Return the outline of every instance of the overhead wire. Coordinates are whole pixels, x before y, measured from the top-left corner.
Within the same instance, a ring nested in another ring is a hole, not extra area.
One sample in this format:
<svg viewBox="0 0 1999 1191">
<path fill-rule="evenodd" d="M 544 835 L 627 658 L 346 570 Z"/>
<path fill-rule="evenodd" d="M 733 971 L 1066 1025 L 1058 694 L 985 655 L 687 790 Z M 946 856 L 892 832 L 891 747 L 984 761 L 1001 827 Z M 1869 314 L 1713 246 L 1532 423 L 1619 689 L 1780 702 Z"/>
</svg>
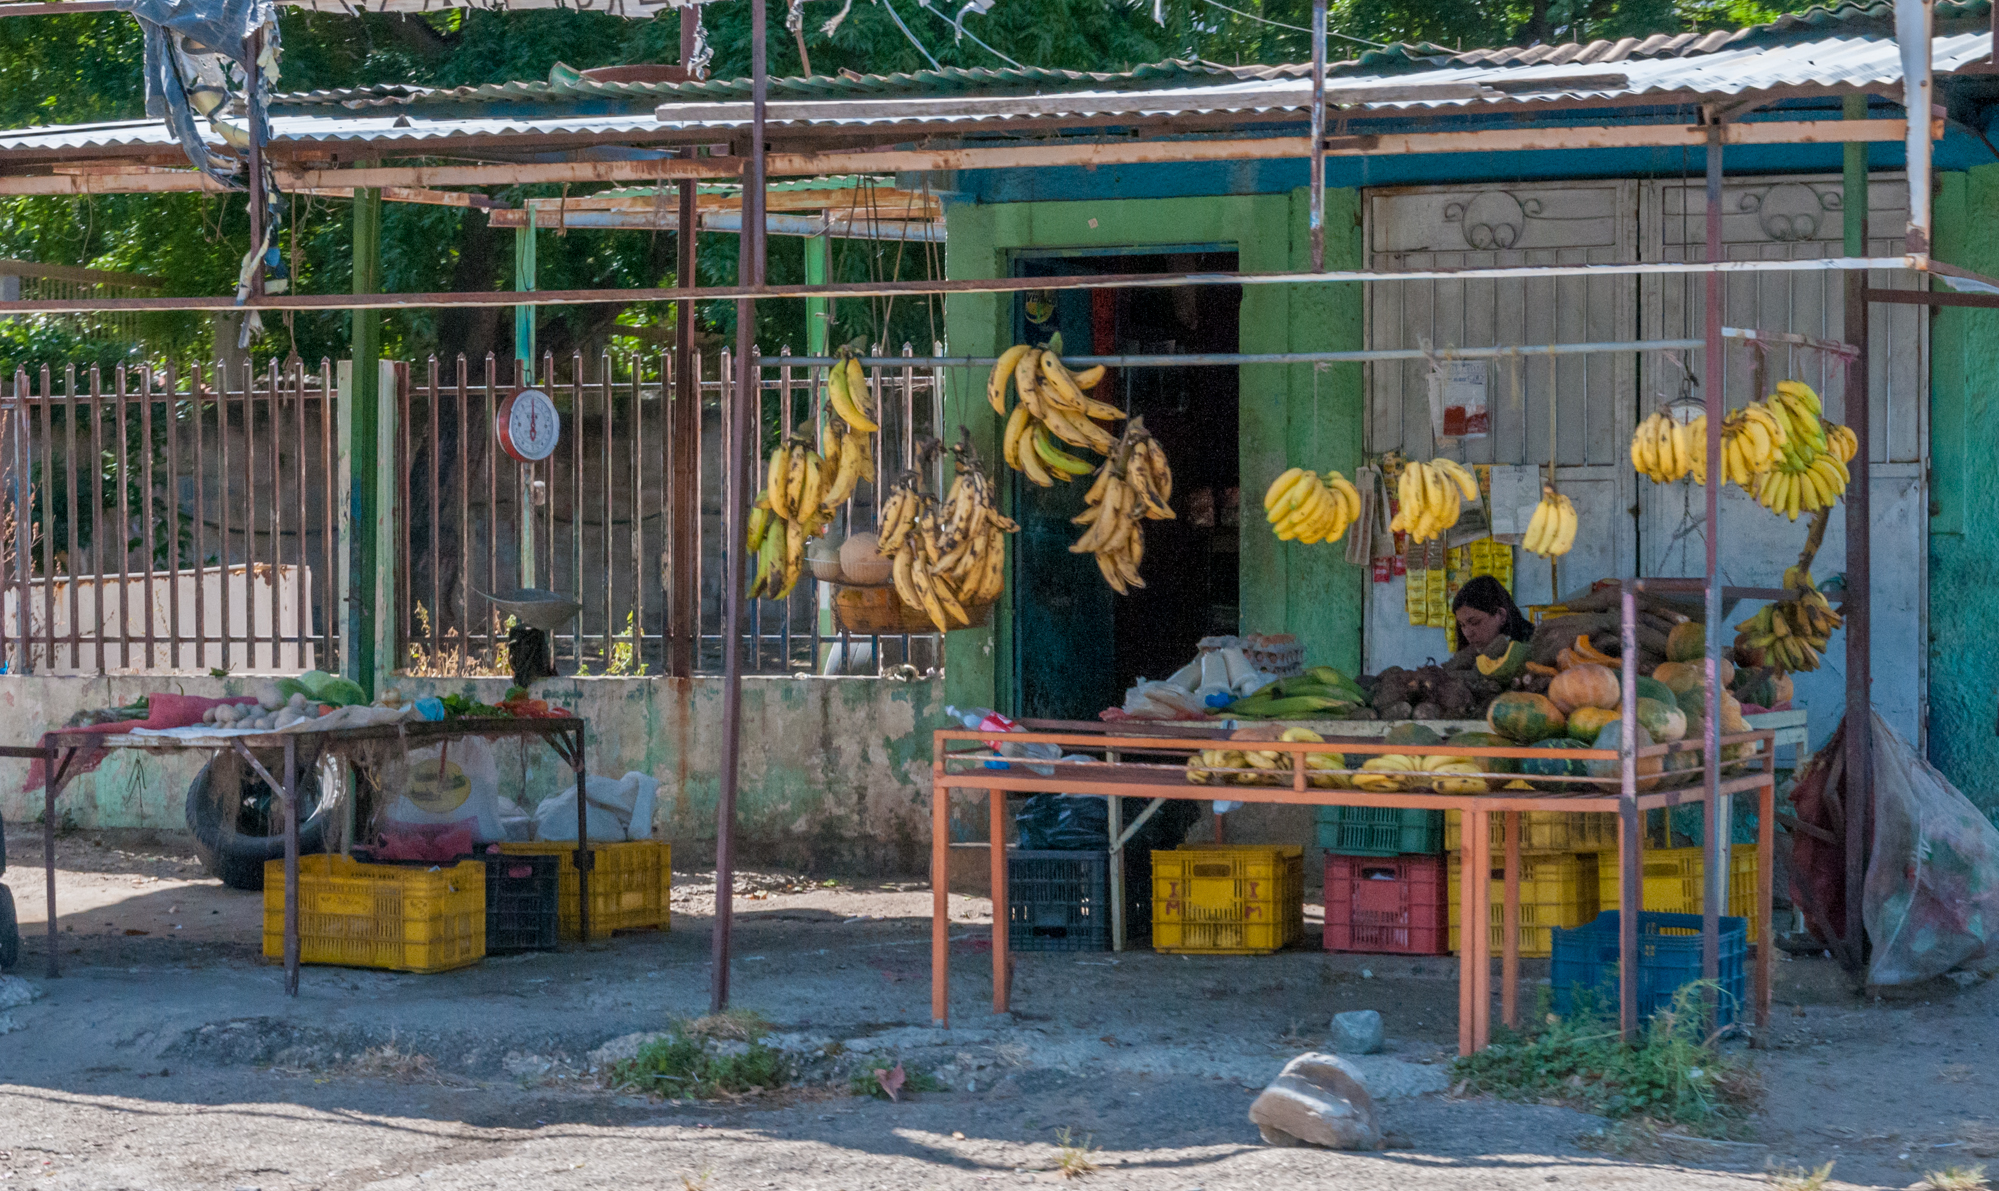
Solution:
<svg viewBox="0 0 1999 1191">
<path fill-rule="evenodd" d="M 918 51 L 930 64 L 933 69 L 942 71 L 941 65 L 931 53 L 915 36 L 888 0 L 875 0 L 879 5 L 886 9 L 895 25 Z"/>
<path fill-rule="evenodd" d="M 929 6 L 927 0 L 918 0 L 920 7 L 952 26 L 956 32 L 971 40 L 978 46 L 1007 64 L 1017 69 L 1030 69 L 1021 63 L 994 48 L 948 16 Z"/>
<path fill-rule="evenodd" d="M 1208 4 L 1241 17 L 1288 30 L 1310 34 L 1311 29 L 1279 21 L 1256 14 L 1231 7 L 1216 0 L 1203 0 Z M 1337 37 L 1374 48 L 1389 48 L 1386 44 L 1354 36 L 1329 28 L 1327 32 L 1329 36 Z"/>
</svg>

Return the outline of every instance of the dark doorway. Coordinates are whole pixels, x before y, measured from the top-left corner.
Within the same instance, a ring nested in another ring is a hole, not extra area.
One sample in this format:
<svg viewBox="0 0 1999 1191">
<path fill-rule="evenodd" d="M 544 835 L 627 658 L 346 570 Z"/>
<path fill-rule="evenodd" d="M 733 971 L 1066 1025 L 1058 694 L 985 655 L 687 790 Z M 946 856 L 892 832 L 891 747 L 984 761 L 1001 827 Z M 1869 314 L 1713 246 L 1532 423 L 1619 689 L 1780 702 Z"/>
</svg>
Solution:
<svg viewBox="0 0 1999 1191">
<path fill-rule="evenodd" d="M 1144 588 L 1119 597 L 1107 587 L 1091 557 L 1068 551 L 1082 530 L 1069 520 L 1082 511 L 1089 478 L 1043 490 L 1011 472 L 1020 533 L 1015 571 L 1015 662 L 1020 716 L 1085 720 L 1123 701 L 1123 692 L 1140 677 L 1163 679 L 1192 659 L 1201 636 L 1238 631 L 1238 371 L 1234 366 L 1113 368 L 1095 394 L 1141 418 L 1165 450 L 1174 472 L 1173 519 L 1145 523 Z M 1165 289 L 1029 292 L 1014 299 L 1014 342 L 1044 343 L 1059 330 L 1065 355 L 1233 353 L 1239 351 L 1239 286 L 1188 287 Z M 1022 256 L 1014 262 L 1018 277 L 1105 273 L 1234 271 L 1238 263 L 1234 251 L 1194 251 Z"/>
</svg>

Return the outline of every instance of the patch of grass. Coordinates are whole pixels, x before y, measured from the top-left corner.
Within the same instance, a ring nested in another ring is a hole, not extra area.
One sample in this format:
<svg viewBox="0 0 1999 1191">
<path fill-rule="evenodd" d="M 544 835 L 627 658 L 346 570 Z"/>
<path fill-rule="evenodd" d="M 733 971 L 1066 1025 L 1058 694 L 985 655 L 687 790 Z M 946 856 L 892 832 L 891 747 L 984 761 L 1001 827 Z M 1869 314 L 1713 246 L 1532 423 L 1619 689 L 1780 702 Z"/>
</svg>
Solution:
<svg viewBox="0 0 1999 1191">
<path fill-rule="evenodd" d="M 433 1080 L 438 1077 L 434 1061 L 430 1056 L 402 1050 L 391 1037 L 390 1041 L 364 1051 L 346 1064 L 348 1072 L 356 1076 L 409 1080 Z"/>
<path fill-rule="evenodd" d="M 1810 1172 L 1798 1167 L 1775 1167 L 1765 1172 L 1766 1181 L 1780 1191 L 1820 1191 L 1829 1179 L 1834 1163 L 1829 1161 Z"/>
<path fill-rule="evenodd" d="M 723 1040 L 757 1041 L 771 1032 L 772 1024 L 761 1012 L 749 1009 L 731 1009 L 695 1019 L 685 1025 L 686 1032 L 693 1036 Z"/>
<path fill-rule="evenodd" d="M 852 1074 L 849 1083 L 849 1091 L 856 1096 L 869 1096 L 879 1099 L 893 1099 L 883 1085 L 882 1075 L 901 1067 L 904 1079 L 898 1086 L 898 1096 L 926 1092 L 941 1092 L 949 1090 L 932 1072 L 889 1057 L 884 1057 L 869 1062 Z"/>
<path fill-rule="evenodd" d="M 1982 1165 L 1968 1167 L 1954 1166 L 1937 1171 L 1926 1172 L 1921 1186 L 1930 1191 L 1987 1191 L 1990 1185 L 1986 1175 L 1986 1167 Z"/>
<path fill-rule="evenodd" d="M 1634 1044 L 1622 1042 L 1614 1020 L 1586 1005 L 1566 1020 L 1549 1013 L 1550 990 L 1540 989 L 1536 1016 L 1545 1024 L 1528 1033 L 1496 1032 L 1494 1043 L 1484 1051 L 1455 1061 L 1454 1076 L 1466 1089 L 1514 1100 L 1567 1103 L 1615 1120 L 1638 1119 L 1682 1126 L 1700 1135 L 1726 1136 L 1738 1129 L 1759 1098 L 1762 1090 L 1749 1066 L 1722 1053 L 1702 1031 L 1701 984 L 1683 987 L 1669 1008 L 1655 1014 L 1645 1034 Z"/>
<path fill-rule="evenodd" d="M 714 1035 L 694 1032 L 700 1022 L 676 1024 L 665 1036 L 644 1045 L 633 1058 L 613 1065 L 610 1075 L 615 1086 L 674 1098 L 717 1099 L 787 1086 L 792 1070 L 781 1052 L 756 1040 L 729 1039 L 746 1043 L 741 1053 L 718 1053 L 709 1047 Z"/>
<path fill-rule="evenodd" d="M 1094 1148 L 1092 1135 L 1085 1135 L 1080 1142 L 1076 1141 L 1072 1129 L 1065 1127 L 1056 1131 L 1056 1140 L 1059 1148 L 1056 1170 L 1064 1179 L 1079 1179 L 1100 1169 L 1091 1156 Z"/>
</svg>

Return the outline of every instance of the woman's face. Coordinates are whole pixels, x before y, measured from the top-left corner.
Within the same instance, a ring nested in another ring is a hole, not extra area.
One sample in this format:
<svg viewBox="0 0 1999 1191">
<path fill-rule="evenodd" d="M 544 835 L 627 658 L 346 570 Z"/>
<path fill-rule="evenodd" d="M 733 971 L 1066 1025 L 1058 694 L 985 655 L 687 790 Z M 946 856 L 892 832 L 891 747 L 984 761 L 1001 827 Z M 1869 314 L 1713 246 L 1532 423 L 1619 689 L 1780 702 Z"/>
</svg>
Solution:
<svg viewBox="0 0 1999 1191">
<path fill-rule="evenodd" d="M 1466 645 L 1481 650 L 1499 635 L 1507 620 L 1503 614 L 1484 612 L 1468 604 L 1459 608 L 1455 613 L 1460 635 Z"/>
</svg>

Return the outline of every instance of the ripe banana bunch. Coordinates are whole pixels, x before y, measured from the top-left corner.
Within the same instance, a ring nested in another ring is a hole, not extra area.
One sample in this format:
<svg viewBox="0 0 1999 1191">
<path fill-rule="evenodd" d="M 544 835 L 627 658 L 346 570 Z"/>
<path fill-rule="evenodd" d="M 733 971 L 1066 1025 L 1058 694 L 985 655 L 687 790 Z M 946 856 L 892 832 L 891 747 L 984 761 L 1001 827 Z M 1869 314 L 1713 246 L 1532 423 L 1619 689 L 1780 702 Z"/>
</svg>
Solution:
<svg viewBox="0 0 1999 1191">
<path fill-rule="evenodd" d="M 1124 412 L 1087 394 L 1106 373 L 1102 366 L 1071 374 L 1055 352 L 1022 344 L 1008 348 L 995 364 L 987 380 L 987 398 L 997 413 L 1006 418 L 1003 455 L 1008 466 L 1022 473 L 1043 488 L 1090 473 L 1092 465 L 1065 450 L 1065 445 L 1108 455 L 1117 442 L 1098 422 L 1124 419 Z M 1009 379 L 1020 399 L 1009 414 L 1005 403 Z"/>
<path fill-rule="evenodd" d="M 1693 470 L 1693 455 L 1704 451 L 1704 440 L 1695 441 L 1690 432 L 1691 426 L 1682 424 L 1661 410 L 1641 422 L 1635 430 L 1630 449 L 1634 469 L 1657 484 L 1674 483 Z"/>
<path fill-rule="evenodd" d="M 1766 509 L 1795 521 L 1800 512 L 1812 512 L 1829 507 L 1842 497 L 1850 478 L 1845 462 L 1858 441 L 1846 427 L 1829 427 L 1820 421 L 1822 407 L 1816 393 L 1800 381 L 1779 381 L 1776 392 L 1759 405 L 1784 427 L 1786 435 L 1772 469 L 1760 476 L 1752 492 Z"/>
<path fill-rule="evenodd" d="M 1578 529 L 1578 514 L 1571 500 L 1551 487 L 1544 486 L 1544 497 L 1537 505 L 1522 543 L 1527 551 L 1545 557 L 1563 556 L 1572 548 Z"/>
<path fill-rule="evenodd" d="M 1412 789 L 1421 780 L 1411 775 L 1422 767 L 1422 758 L 1409 755 L 1388 754 L 1371 757 L 1364 762 L 1359 772 L 1353 774 L 1351 779 L 1354 789 L 1373 792 L 1392 792 Z"/>
<path fill-rule="evenodd" d="M 821 432 L 820 456 L 825 462 L 821 468 L 830 467 L 833 473 L 819 499 L 819 505 L 829 516 L 851 498 L 861 479 L 872 475 L 874 470 L 872 440 L 867 432 L 853 430 L 841 419 L 829 419 Z"/>
<path fill-rule="evenodd" d="M 1361 499 L 1357 488 L 1337 470 L 1327 472 L 1324 477 L 1304 469 L 1291 468 L 1280 475 L 1267 489 L 1264 500 L 1267 516 L 1280 540 L 1311 544 L 1321 541 L 1336 542 L 1342 539 L 1347 529 L 1360 515 Z"/>
<path fill-rule="evenodd" d="M 907 473 L 884 505 L 877 549 L 893 561 L 892 576 L 898 596 L 910 607 L 922 608 L 940 633 L 972 623 L 967 608 L 989 604 L 1002 592 L 1004 583 L 1004 534 L 1018 531 L 1018 524 L 1001 514 L 993 501 L 991 483 L 968 442 L 952 448 L 957 464 L 953 485 L 941 505 L 916 489 L 916 473 Z"/>
<path fill-rule="evenodd" d="M 1239 770 L 1247 767 L 1248 763 L 1244 753 L 1239 750 L 1207 749 L 1189 757 L 1186 769 L 1187 780 L 1194 784 L 1211 784 L 1233 780 L 1240 775 L 1217 770 Z"/>
<path fill-rule="evenodd" d="M 1092 554 L 1108 584 L 1119 594 L 1127 594 L 1130 588 L 1146 586 L 1138 571 L 1144 548 L 1142 521 L 1175 518 L 1169 503 L 1173 476 L 1162 448 L 1143 426 L 1142 418 L 1132 418 L 1123 436 L 1114 444 L 1085 499 L 1089 507 L 1071 522 L 1089 527 L 1070 548 L 1071 552 Z"/>
<path fill-rule="evenodd" d="M 853 430 L 868 433 L 880 429 L 873 417 L 873 401 L 863 368 L 850 350 L 842 348 L 836 363 L 828 369 L 827 380 L 828 402 L 843 421 Z"/>
<path fill-rule="evenodd" d="M 824 503 L 847 464 L 843 445 L 840 465 L 829 466 L 824 456 L 791 436 L 773 450 L 768 463 L 766 489 L 759 494 L 749 517 L 746 547 L 758 556 L 757 572 L 749 591 L 750 598 L 786 599 L 802 573 L 807 539 L 824 533 L 832 520 L 832 508 Z"/>
<path fill-rule="evenodd" d="M 1794 672 L 1816 671 L 1830 634 L 1843 625 L 1843 618 L 1817 589 L 1809 571 L 1793 566 L 1785 572 L 1784 587 L 1803 592 L 1798 599 L 1769 604 L 1735 627 L 1745 638 L 1740 644 L 1762 652 L 1772 665 Z"/>
<path fill-rule="evenodd" d="M 1477 477 L 1463 465 L 1449 459 L 1436 459 L 1426 463 L 1412 462 L 1405 465 L 1398 483 L 1398 511 L 1391 523 L 1391 530 L 1406 533 L 1419 544 L 1434 539 L 1457 522 L 1463 500 L 1477 501 L 1480 493 Z"/>
</svg>

